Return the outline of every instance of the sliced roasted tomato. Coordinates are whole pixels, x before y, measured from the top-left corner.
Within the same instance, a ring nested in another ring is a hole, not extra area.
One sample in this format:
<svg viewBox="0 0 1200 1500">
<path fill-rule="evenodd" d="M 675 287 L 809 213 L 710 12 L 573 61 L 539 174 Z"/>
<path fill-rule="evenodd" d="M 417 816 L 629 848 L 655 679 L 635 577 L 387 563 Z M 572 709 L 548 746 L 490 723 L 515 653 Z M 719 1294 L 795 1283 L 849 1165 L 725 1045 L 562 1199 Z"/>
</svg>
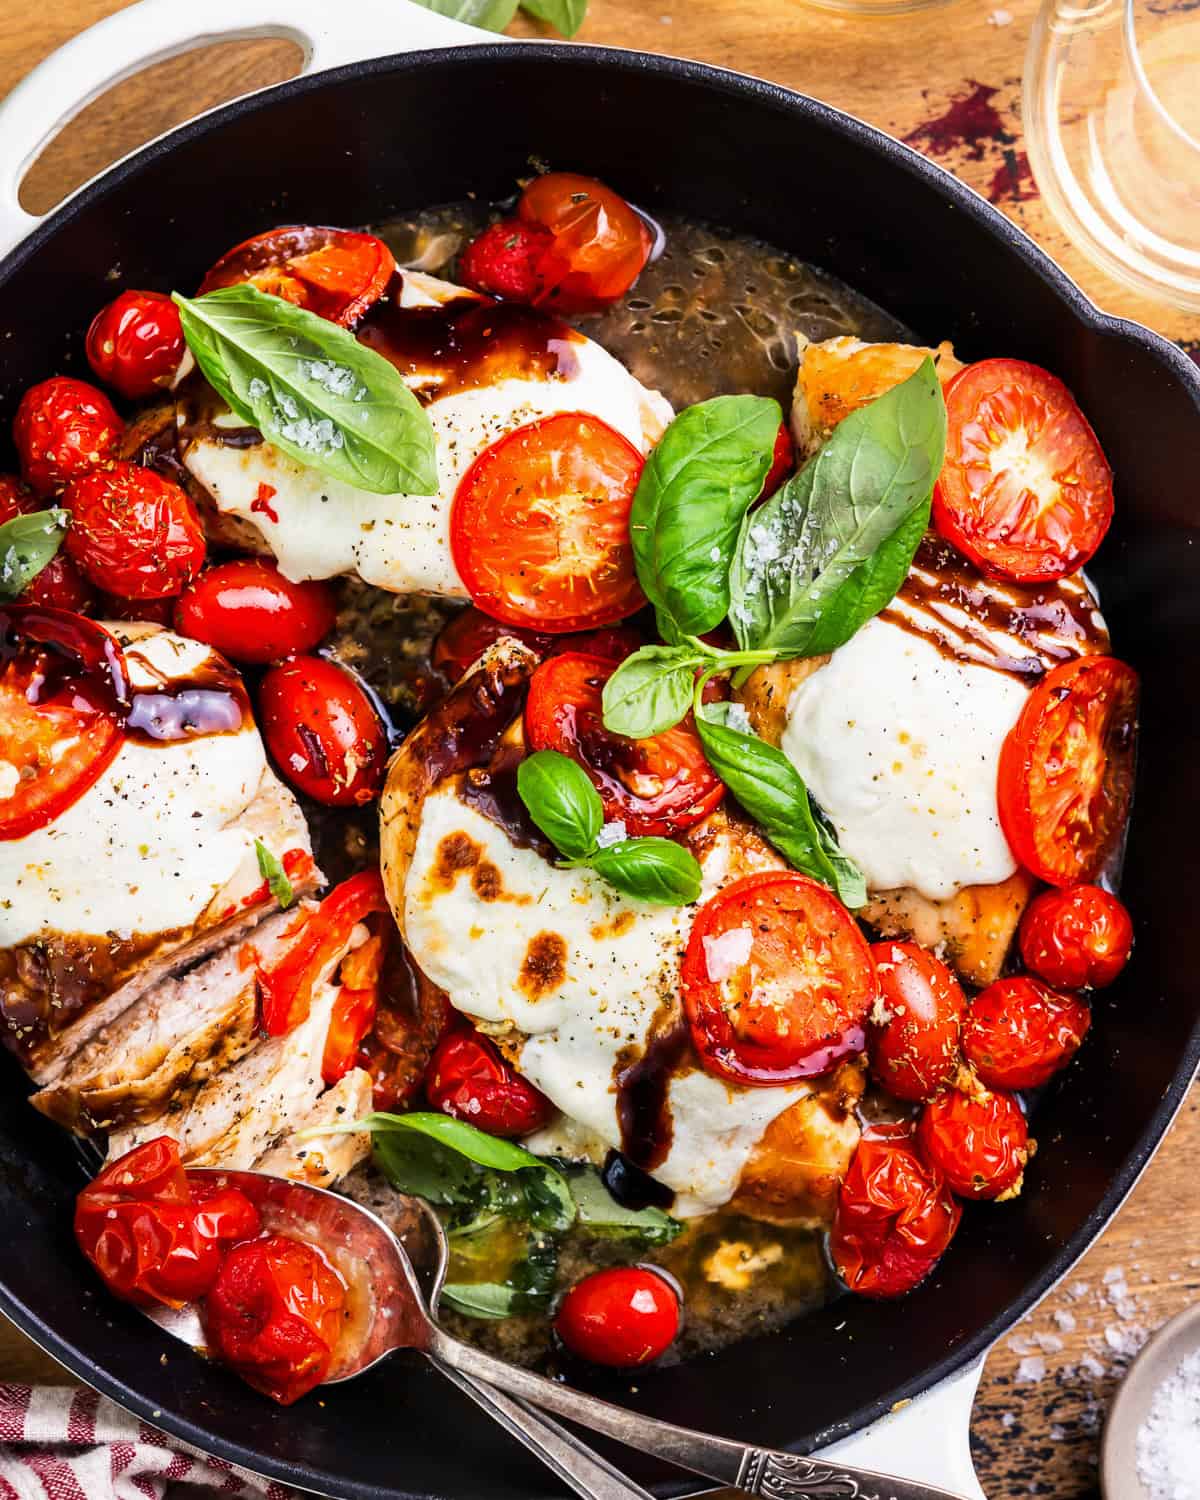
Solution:
<svg viewBox="0 0 1200 1500">
<path fill-rule="evenodd" d="M 21 838 L 48 824 L 74 804 L 102 775 L 122 747 L 128 693 L 123 655 L 117 641 L 99 625 L 71 612 L 38 606 L 0 607 L 0 840 Z"/>
<path fill-rule="evenodd" d="M 988 575 L 1029 582 L 1059 578 L 1077 570 L 1093 555 L 1107 532 L 1113 513 L 1112 473 L 1093 430 L 1062 381 L 1037 366 L 1013 359 L 991 359 L 967 366 L 950 383 L 945 392 L 948 425 L 945 461 L 934 491 L 932 518 L 936 529 Z"/>
<path fill-rule="evenodd" d="M 1001 825 L 1015 857 L 1031 873 L 1057 887 L 1095 879 L 1121 839 L 1133 791 L 1138 679 L 1134 669 L 1112 657 L 1090 656 L 1057 666 L 1030 694 L 1016 724 L 1005 740 L 999 761 L 998 802 Z"/>
<path fill-rule="evenodd" d="M 869 947 L 850 913 L 825 886 L 795 871 L 773 871 L 743 877 L 713 896 L 696 915 L 682 966 L 683 1000 L 695 1047 L 706 1070 L 742 1085 L 775 1086 L 818 1074 L 866 1046 L 865 1021 L 878 993 L 875 968 Z"/>
<path fill-rule="evenodd" d="M 554 634 L 608 625 L 635 612 L 645 601 L 636 577 L 628 527 L 630 509 L 645 460 L 633 445 L 599 418 L 583 413 L 562 413 L 517 428 L 489 447 L 471 464 L 458 487 L 451 512 L 451 544 L 455 565 L 474 602 L 486 613 L 508 624 Z"/>
<path fill-rule="evenodd" d="M 634 626 L 618 625 L 572 635 L 554 636 L 516 626 L 507 626 L 471 605 L 450 620 L 439 635 L 433 649 L 432 662 L 448 677 L 456 682 L 495 640 L 508 636 L 515 637 L 543 657 L 570 652 L 577 652 L 620 662 L 644 643 L 641 634 Z"/>
<path fill-rule="evenodd" d="M 525 189 L 517 206 L 520 220 L 547 230 L 552 237 L 549 247 L 537 258 L 534 303 L 563 312 L 582 312 L 600 309 L 624 295 L 640 273 L 653 249 L 653 238 L 645 220 L 626 200 L 598 180 L 577 174 L 556 172 L 539 175 Z"/>
<path fill-rule="evenodd" d="M 345 327 L 354 324 L 383 293 L 396 268 L 393 255 L 384 242 L 373 235 L 324 226 L 284 226 L 253 237 L 230 250 L 209 270 L 200 288 L 200 294 L 246 282 Z"/>
<path fill-rule="evenodd" d="M 633 740 L 604 728 L 602 698 L 604 684 L 616 669 L 616 663 L 598 656 L 567 653 L 542 663 L 531 678 L 525 717 L 526 737 L 531 750 L 553 749 L 569 755 L 587 772 L 602 797 L 606 820 L 623 823 L 629 836 L 668 835 L 682 831 L 707 817 L 723 797 L 725 787 L 709 766 L 689 715 L 680 725 L 652 738 Z"/>
</svg>

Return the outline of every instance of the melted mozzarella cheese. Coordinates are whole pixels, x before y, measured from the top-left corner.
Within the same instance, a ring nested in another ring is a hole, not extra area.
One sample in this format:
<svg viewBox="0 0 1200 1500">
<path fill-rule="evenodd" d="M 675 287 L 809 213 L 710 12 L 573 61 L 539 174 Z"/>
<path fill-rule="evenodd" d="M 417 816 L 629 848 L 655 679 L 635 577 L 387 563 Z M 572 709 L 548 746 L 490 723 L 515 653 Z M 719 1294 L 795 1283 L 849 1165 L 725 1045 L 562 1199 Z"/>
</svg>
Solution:
<svg viewBox="0 0 1200 1500">
<path fill-rule="evenodd" d="M 449 515 L 456 489 L 467 468 L 484 449 L 515 428 L 556 413 L 582 411 L 601 418 L 645 453 L 673 415 L 668 402 L 645 388 L 602 346 L 585 339 L 561 343 L 558 375 L 544 379 L 506 379 L 432 399 L 425 406 L 436 440 L 438 491 L 435 496 L 375 495 L 352 487 L 301 464 L 266 442 L 247 448 L 227 447 L 207 436 L 188 443 L 183 462 L 221 510 L 255 526 L 289 578 L 297 581 L 357 572 L 364 581 L 390 591 L 468 597 L 449 550 Z M 404 272 L 401 306 L 429 306 L 474 294 L 415 272 Z M 230 412 L 216 419 L 216 426 L 241 427 L 241 421 Z M 259 496 L 263 485 L 273 491 L 265 506 Z"/>
<path fill-rule="evenodd" d="M 49 931 L 102 936 L 162 933 L 193 925 L 219 891 L 235 902 L 260 884 L 252 834 L 239 829 L 236 820 L 254 798 L 269 771 L 258 729 L 248 719 L 239 731 L 151 745 L 128 739 L 98 782 L 54 821 L 21 839 L 0 842 L 0 948 L 10 947 Z M 210 647 L 164 631 L 140 637 L 125 653 L 132 688 L 151 692 L 165 678 L 185 678 L 202 667 L 212 654 Z"/>
<path fill-rule="evenodd" d="M 680 959 L 696 908 L 655 906 L 626 899 L 587 869 L 558 870 L 533 850 L 516 847 L 500 828 L 460 800 L 451 782 L 427 796 L 405 888 L 404 934 L 417 964 L 458 1009 L 496 1029 L 510 1027 L 523 1034 L 519 1068 L 572 1120 L 613 1148 L 622 1144 L 615 1075 L 642 1051 L 658 1017 L 678 1000 Z M 806 1085 L 744 1090 L 709 1075 L 694 1064 L 670 1078 L 667 1100 L 673 1127 L 669 1154 L 652 1175 L 677 1192 L 676 1212 L 686 1215 L 709 1211 L 732 1198 L 749 1155 L 773 1119 L 810 1090 Z M 726 832 L 705 857 L 703 900 L 722 884 L 729 870 L 734 834 Z"/>
<path fill-rule="evenodd" d="M 1028 689 L 1010 674 L 948 657 L 926 639 L 876 618 L 834 653 L 828 664 L 801 682 L 790 697 L 782 747 L 835 827 L 842 850 L 859 864 L 872 891 L 911 887 L 932 900 L 945 899 L 967 885 L 1000 883 L 1018 867 L 1000 826 L 996 790 L 1000 750 L 1026 699 Z"/>
</svg>

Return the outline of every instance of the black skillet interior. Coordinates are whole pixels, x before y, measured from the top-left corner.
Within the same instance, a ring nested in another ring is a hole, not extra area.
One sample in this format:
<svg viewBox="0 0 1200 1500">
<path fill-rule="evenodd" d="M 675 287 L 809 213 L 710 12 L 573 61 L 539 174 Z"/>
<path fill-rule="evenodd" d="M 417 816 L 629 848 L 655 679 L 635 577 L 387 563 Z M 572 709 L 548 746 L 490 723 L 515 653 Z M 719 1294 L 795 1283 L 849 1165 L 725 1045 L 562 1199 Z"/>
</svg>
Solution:
<svg viewBox="0 0 1200 1500">
<path fill-rule="evenodd" d="M 807 99 L 700 66 L 594 49 L 530 45 L 460 50 L 377 62 L 290 84 L 222 112 L 143 152 L 59 213 L 0 267 L 3 431 L 24 386 L 57 370 L 84 373 L 80 338 L 94 312 L 120 285 L 190 289 L 221 250 L 267 225 L 292 220 L 357 224 L 436 202 L 506 196 L 533 156 L 612 181 L 635 200 L 755 234 L 833 271 L 932 341 L 951 336 L 967 358 L 1000 353 L 1037 360 L 1067 380 L 1095 425 L 1119 477 L 1117 522 L 1095 568 L 1118 651 L 1142 671 L 1145 691 L 1140 788 L 1125 877 L 1138 931 L 1137 956 L 1119 986 L 1098 1001 L 1093 1037 L 1036 1118 L 1041 1151 L 1018 1203 L 973 1209 L 937 1276 L 897 1306 L 845 1301 L 781 1333 L 666 1372 L 595 1381 L 597 1391 L 675 1421 L 774 1445 L 807 1449 L 860 1425 L 977 1354 L 1064 1271 L 1116 1207 L 1168 1123 L 1200 1054 L 1189 932 L 1200 830 L 1200 557 L 1194 489 L 1200 451 L 1200 383 L 1186 359 L 1142 331 L 1102 319 L 1023 237 L 971 193 L 885 138 Z M 26 1106 L 15 1067 L 0 1110 L 0 1307 L 87 1380 L 186 1439 L 294 1483 L 338 1496 L 538 1497 L 555 1492 L 549 1479 L 428 1369 L 406 1359 L 285 1412 L 166 1341 L 134 1312 L 98 1293 L 74 1252 L 68 1222 L 81 1171 L 71 1145 Z M 679 1476 L 648 1456 L 623 1457 L 642 1480 L 679 1487 Z"/>
</svg>

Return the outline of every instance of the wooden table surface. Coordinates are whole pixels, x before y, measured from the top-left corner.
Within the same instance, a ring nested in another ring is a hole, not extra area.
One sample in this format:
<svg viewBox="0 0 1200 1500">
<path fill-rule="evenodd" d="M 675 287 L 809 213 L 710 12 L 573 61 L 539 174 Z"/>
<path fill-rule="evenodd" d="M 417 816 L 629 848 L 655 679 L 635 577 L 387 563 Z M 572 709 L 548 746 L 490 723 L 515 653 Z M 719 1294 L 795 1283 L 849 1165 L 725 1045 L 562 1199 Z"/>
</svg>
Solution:
<svg viewBox="0 0 1200 1500">
<path fill-rule="evenodd" d="M 913 16 L 870 20 L 836 16 L 791 0 L 593 0 L 579 40 L 698 58 L 774 80 L 837 105 L 908 141 L 957 173 L 1031 233 L 1105 309 L 1139 319 L 1185 344 L 1200 359 L 1200 320 L 1136 298 L 1096 271 L 1067 242 L 1041 202 L 1022 149 L 1020 107 L 1022 61 L 1037 0 L 963 0 Z M 980 1479 L 991 1500 L 1041 1494 L 1069 1500 L 1095 1488 L 1099 1427 L 1116 1379 L 1147 1333 L 1188 1304 L 1200 1289 L 1200 1209 L 1194 1189 L 1193 1153 L 1200 1149 L 1200 1092 L 1193 1091 L 1162 1149 L 1114 1223 L 1063 1286 L 992 1352 L 976 1404 L 973 1443 Z M 224 44 L 215 52 L 160 64 L 89 107 L 46 152 L 25 181 L 24 200 L 30 210 L 42 211 L 109 161 L 197 110 L 294 72 L 296 53 L 284 42 Z M 59 0 L 53 7 L 6 0 L 0 18 L 0 94 L 59 43 L 120 6 L 113 0 Z M 0 1380 L 67 1381 L 68 1374 L 8 1325 L 0 1323 Z M 513 31 L 533 35 L 536 27 L 519 21 Z"/>
</svg>

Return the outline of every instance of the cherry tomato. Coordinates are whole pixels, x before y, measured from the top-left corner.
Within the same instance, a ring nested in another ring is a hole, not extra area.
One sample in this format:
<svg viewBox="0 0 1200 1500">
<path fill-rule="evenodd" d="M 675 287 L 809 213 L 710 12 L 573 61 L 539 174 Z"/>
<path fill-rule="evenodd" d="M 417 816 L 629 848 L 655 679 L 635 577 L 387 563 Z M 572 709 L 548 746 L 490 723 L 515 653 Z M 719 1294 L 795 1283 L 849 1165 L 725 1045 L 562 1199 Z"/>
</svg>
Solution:
<svg viewBox="0 0 1200 1500">
<path fill-rule="evenodd" d="M 231 285 L 248 283 L 338 324 L 351 327 L 385 291 L 396 269 L 394 258 L 385 243 L 373 235 L 322 226 L 284 226 L 248 239 L 225 254 L 208 272 L 200 288 L 200 295 Z"/>
<path fill-rule="evenodd" d="M 124 430 L 124 424 L 105 395 L 93 385 L 68 377 L 54 377 L 27 390 L 20 403 L 13 423 L 13 438 L 20 460 L 22 476 L 39 495 L 50 496 L 111 457 Z"/>
<path fill-rule="evenodd" d="M 598 310 L 623 296 L 640 274 L 653 248 L 653 239 L 647 224 L 630 204 L 598 180 L 570 173 L 548 173 L 534 179 L 524 190 L 517 206 L 520 220 L 549 230 L 553 243 L 536 265 L 540 283 L 534 302 L 564 313 Z"/>
<path fill-rule="evenodd" d="M 575 651 L 619 663 L 644 643 L 641 633 L 630 625 L 617 625 L 577 634 L 554 636 L 515 626 L 506 626 L 471 605 L 449 621 L 437 638 L 432 655 L 432 663 L 452 680 L 457 681 L 495 640 L 508 636 L 517 638 L 542 658 Z"/>
<path fill-rule="evenodd" d="M 240 558 L 207 569 L 192 582 L 176 604 L 175 625 L 181 634 L 210 644 L 232 661 L 266 664 L 293 654 L 311 651 L 332 629 L 336 618 L 336 604 L 331 586 L 321 581 L 292 582 L 282 575 L 275 563 L 259 558 Z"/>
<path fill-rule="evenodd" d="M 506 1062 L 492 1042 L 472 1031 L 447 1035 L 434 1051 L 425 1078 L 425 1089 L 430 1105 L 435 1109 L 465 1121 L 490 1134 L 505 1137 L 524 1136 L 544 1126 L 554 1112 L 550 1101 Z"/>
<path fill-rule="evenodd" d="M 647 1266 L 612 1267 L 586 1275 L 566 1293 L 555 1317 L 555 1328 L 564 1345 L 575 1355 L 592 1363 L 620 1368 L 634 1368 L 659 1358 L 676 1338 L 682 1321 L 679 1295 L 665 1277 Z"/>
<path fill-rule="evenodd" d="M 71 481 L 62 500 L 71 517 L 65 545 L 70 557 L 93 584 L 129 600 L 153 600 L 177 595 L 202 566 L 207 549 L 203 529 L 193 503 L 182 487 L 151 470 L 126 462 L 116 462 Z"/>
<path fill-rule="evenodd" d="M 363 1040 L 356 1062 L 372 1076 L 374 1108 L 394 1112 L 415 1105 L 432 1052 L 449 1030 L 468 1024 L 452 1009 L 445 994 L 417 969 L 399 936 L 386 943 L 378 990 L 378 1002 L 371 1030 Z"/>
<path fill-rule="evenodd" d="M 1091 1019 L 1088 1007 L 1072 995 L 1060 993 L 1025 975 L 995 981 L 973 1000 L 963 1021 L 962 1050 L 982 1083 L 989 1089 L 1021 1090 L 1039 1087 L 1069 1062 L 1087 1034 Z"/>
<path fill-rule="evenodd" d="M 826 887 L 794 871 L 771 871 L 747 876 L 722 889 L 701 907 L 694 920 L 681 971 L 683 999 L 694 1045 L 706 1070 L 741 1085 L 776 1086 L 826 1071 L 841 1059 L 865 1049 L 865 1022 L 876 996 L 876 979 L 870 950 L 849 912 Z"/>
<path fill-rule="evenodd" d="M 281 1404 L 288 1406 L 322 1382 L 329 1371 L 346 1315 L 346 1285 L 316 1246 L 277 1233 L 235 1246 L 227 1256 L 206 1302 L 205 1328 L 213 1356 L 233 1367 L 248 1384 Z"/>
<path fill-rule="evenodd" d="M 1113 511 L 1112 474 L 1095 434 L 1064 384 L 1044 369 L 1015 359 L 990 359 L 965 367 L 946 387 L 947 433 L 945 460 L 934 491 L 932 518 L 935 529 L 988 575 L 1025 582 L 1055 579 L 1076 571 L 1096 552 L 1109 527 Z"/>
<path fill-rule="evenodd" d="M 173 625 L 176 600 L 172 598 L 145 600 L 131 599 L 105 592 L 100 595 L 95 611 L 97 618 L 108 621 L 147 622 L 169 627 Z"/>
<path fill-rule="evenodd" d="M 343 985 L 335 999 L 323 1054 L 322 1077 L 327 1084 L 333 1085 L 355 1066 L 360 1046 L 373 1025 L 378 999 L 377 990 L 373 988 L 353 990 Z"/>
<path fill-rule="evenodd" d="M 355 806 L 374 801 L 381 789 L 388 753 L 386 732 L 366 691 L 351 674 L 333 662 L 320 657 L 302 655 L 270 668 L 263 678 L 259 694 L 260 721 L 266 745 L 285 779 L 300 791 L 327 806 Z"/>
<path fill-rule="evenodd" d="M 170 298 L 157 292 L 126 290 L 97 314 L 88 331 L 85 348 L 90 366 L 97 377 L 129 400 L 139 400 L 171 385 L 186 351 L 179 312 Z"/>
<path fill-rule="evenodd" d="M 995 1090 L 976 1098 L 950 1088 L 925 1105 L 917 1125 L 917 1144 L 927 1163 L 943 1176 L 951 1189 L 960 1196 L 977 1200 L 1014 1197 L 1020 1190 L 1024 1169 L 1031 1152 L 1025 1117 L 1012 1094 Z"/>
<path fill-rule="evenodd" d="M 77 612 L 85 611 L 92 601 L 92 591 L 70 559 L 61 551 L 51 559 L 18 597 L 18 603 L 39 605 Z M 0 526 L 18 517 L 39 512 L 44 506 L 17 477 L 0 474 Z"/>
<path fill-rule="evenodd" d="M 1112 657 L 1088 656 L 1055 667 L 1031 692 L 1016 723 L 1003 744 L 999 762 L 998 803 L 1001 825 L 1015 858 L 1036 877 L 1061 887 L 1098 876 L 1121 839 L 1133 791 L 1138 679 L 1133 669 Z"/>
<path fill-rule="evenodd" d="M 904 1122 L 872 1125 L 863 1133 L 840 1190 L 830 1241 L 830 1253 L 840 1277 L 854 1294 L 875 1298 L 892 1298 L 910 1291 L 928 1275 L 953 1238 L 961 1217 L 961 1208 L 938 1175 L 916 1154 L 912 1124 Z"/>
<path fill-rule="evenodd" d="M 541 663 L 531 678 L 525 714 L 525 733 L 531 750 L 554 749 L 570 756 L 587 772 L 600 794 L 607 820 L 623 822 L 629 836 L 668 835 L 684 830 L 707 817 L 721 800 L 725 787 L 708 765 L 690 716 L 661 735 L 637 741 L 605 729 L 602 714 L 602 687 L 615 670 L 615 663 L 596 656 L 567 653 Z"/>
<path fill-rule="evenodd" d="M 464 285 L 488 295 L 523 303 L 533 303 L 543 289 L 539 266 L 554 244 L 554 237 L 547 228 L 515 218 L 507 218 L 490 225 L 467 246 L 460 257 L 459 276 Z"/>
<path fill-rule="evenodd" d="M 564 412 L 515 429 L 483 451 L 467 470 L 456 491 L 451 512 L 451 544 L 455 565 L 474 602 L 486 613 L 506 623 L 549 633 L 565 633 L 610 624 L 635 612 L 645 602 L 635 572 L 628 528 L 630 508 L 645 460 L 624 437 L 595 416 Z"/>
<path fill-rule="evenodd" d="M 795 468 L 795 449 L 786 422 L 781 422 L 776 438 L 772 458 L 772 463 L 764 481 L 760 499 L 766 499 L 776 492 Z"/>
<path fill-rule="evenodd" d="M 9 779 L 0 783 L 0 840 L 19 839 L 48 824 L 74 804 L 96 782 L 117 755 L 123 743 L 127 677 L 120 646 L 105 629 L 77 614 L 36 606 L 0 606 L 0 756 Z"/>
<path fill-rule="evenodd" d="M 959 1063 L 959 1029 L 966 1003 L 960 985 L 951 971 L 933 955 L 916 943 L 887 941 L 871 945 L 880 992 L 880 1011 L 887 1019 L 870 1027 L 869 1048 L 873 1076 L 894 1096 L 908 1100 L 928 1100 L 953 1078 Z"/>
<path fill-rule="evenodd" d="M 1080 885 L 1041 893 L 1026 910 L 1021 922 L 1019 940 L 1024 965 L 1052 986 L 1065 989 L 1103 988 L 1113 983 L 1129 959 L 1133 941 L 1133 925 L 1127 909 L 1115 896 L 1094 885 Z"/>
<path fill-rule="evenodd" d="M 222 1256 L 222 1245 L 259 1232 L 258 1213 L 248 1198 L 234 1190 L 193 1193 L 183 1168 L 177 1143 L 165 1136 L 146 1142 L 107 1166 L 77 1197 L 74 1226 L 77 1242 L 114 1295 L 139 1304 L 162 1303 L 175 1308 L 206 1294 L 217 1279 Z"/>
</svg>

